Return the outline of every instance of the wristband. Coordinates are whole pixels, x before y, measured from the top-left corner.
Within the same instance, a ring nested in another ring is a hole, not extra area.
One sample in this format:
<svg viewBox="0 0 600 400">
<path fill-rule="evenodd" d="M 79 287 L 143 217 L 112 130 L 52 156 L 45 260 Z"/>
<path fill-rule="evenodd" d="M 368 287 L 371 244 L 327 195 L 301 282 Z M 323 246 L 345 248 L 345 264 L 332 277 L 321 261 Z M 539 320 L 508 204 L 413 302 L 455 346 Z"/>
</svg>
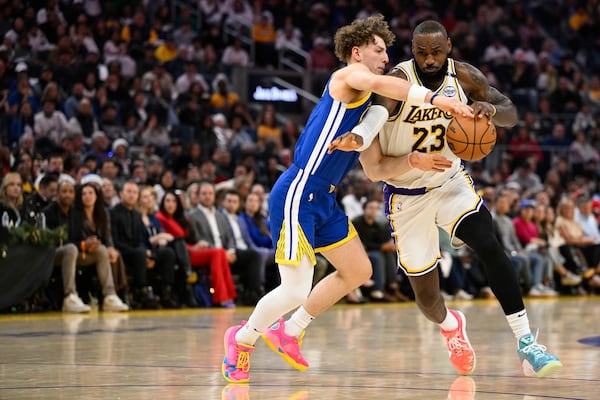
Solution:
<svg viewBox="0 0 600 400">
<path fill-rule="evenodd" d="M 490 103 L 491 107 L 492 106 L 494 111 L 493 112 L 491 116 L 490 115 L 490 119 L 494 117 L 495 116 L 497 112 L 497 108 L 495 107 L 496 106 Z"/>
<path fill-rule="evenodd" d="M 438 96 L 438 93 L 434 93 L 432 97 L 431 97 L 429 102 L 430 102 L 431 105 L 434 105 L 434 102 L 433 104 L 434 99 Z"/>
<path fill-rule="evenodd" d="M 416 84 L 412 84 L 408 92 L 407 99 L 408 102 L 419 103 L 426 103 L 425 97 L 426 99 L 426 97 L 431 91 L 425 87 Z"/>
<path fill-rule="evenodd" d="M 410 169 L 412 169 L 415 167 L 412 164 L 410 160 L 412 153 L 413 152 L 409 153 L 408 152 L 407 159 L 406 158 L 407 162 L 407 163 Z"/>
</svg>

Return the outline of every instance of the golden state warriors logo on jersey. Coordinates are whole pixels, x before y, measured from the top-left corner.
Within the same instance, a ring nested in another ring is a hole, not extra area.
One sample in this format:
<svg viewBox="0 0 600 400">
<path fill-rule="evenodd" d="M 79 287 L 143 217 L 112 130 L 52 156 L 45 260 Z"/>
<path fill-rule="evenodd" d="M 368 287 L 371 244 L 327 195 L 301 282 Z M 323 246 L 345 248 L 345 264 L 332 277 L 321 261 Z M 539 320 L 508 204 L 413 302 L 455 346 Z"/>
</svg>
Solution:
<svg viewBox="0 0 600 400">
<path fill-rule="evenodd" d="M 456 88 L 453 86 L 447 86 L 442 90 L 442 94 L 447 97 L 455 97 L 457 93 Z"/>
</svg>

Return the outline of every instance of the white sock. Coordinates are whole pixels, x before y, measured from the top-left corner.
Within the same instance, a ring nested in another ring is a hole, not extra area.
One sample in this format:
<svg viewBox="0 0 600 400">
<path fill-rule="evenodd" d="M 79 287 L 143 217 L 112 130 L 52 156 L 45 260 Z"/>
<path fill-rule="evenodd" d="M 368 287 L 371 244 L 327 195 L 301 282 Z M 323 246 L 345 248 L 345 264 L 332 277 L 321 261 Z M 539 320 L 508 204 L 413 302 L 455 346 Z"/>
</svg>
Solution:
<svg viewBox="0 0 600 400">
<path fill-rule="evenodd" d="M 297 337 L 302 333 L 315 318 L 306 311 L 303 306 L 300 306 L 285 323 L 284 327 L 284 331 L 286 335 L 290 336 Z"/>
<path fill-rule="evenodd" d="M 458 327 L 458 321 L 456 317 L 447 309 L 446 308 L 447 313 L 445 319 L 439 324 L 442 329 L 447 332 L 456 330 Z"/>
<path fill-rule="evenodd" d="M 236 333 L 235 338 L 236 342 L 239 343 L 253 346 L 256 342 L 262 333 L 263 332 L 256 329 L 252 327 L 248 324 L 246 324 Z"/>
<path fill-rule="evenodd" d="M 531 333 L 531 329 L 530 328 L 526 310 L 524 309 L 516 313 L 505 316 L 517 340 Z"/>
</svg>

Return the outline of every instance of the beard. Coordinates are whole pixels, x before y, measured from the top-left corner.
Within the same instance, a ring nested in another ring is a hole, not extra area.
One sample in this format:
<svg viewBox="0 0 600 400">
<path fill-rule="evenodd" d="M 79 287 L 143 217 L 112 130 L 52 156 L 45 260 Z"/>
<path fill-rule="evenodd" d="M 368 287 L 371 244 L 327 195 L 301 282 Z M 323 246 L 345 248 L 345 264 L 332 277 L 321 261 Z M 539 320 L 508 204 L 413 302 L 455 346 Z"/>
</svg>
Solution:
<svg viewBox="0 0 600 400">
<path fill-rule="evenodd" d="M 438 71 L 434 72 L 426 72 L 421 69 L 419 65 L 415 61 L 415 67 L 417 75 L 425 87 L 431 88 L 439 85 L 443 80 L 447 74 L 448 68 L 448 60 L 447 58 L 442 66 Z"/>
</svg>

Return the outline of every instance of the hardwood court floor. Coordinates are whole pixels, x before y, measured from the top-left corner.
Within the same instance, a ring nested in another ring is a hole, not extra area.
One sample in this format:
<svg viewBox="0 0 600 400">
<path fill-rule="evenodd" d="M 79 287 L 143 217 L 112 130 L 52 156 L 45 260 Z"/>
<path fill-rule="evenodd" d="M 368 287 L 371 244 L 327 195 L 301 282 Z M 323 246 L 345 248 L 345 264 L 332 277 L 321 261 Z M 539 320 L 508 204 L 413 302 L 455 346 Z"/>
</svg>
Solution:
<svg viewBox="0 0 600 400">
<path fill-rule="evenodd" d="M 527 378 L 522 375 L 515 350 L 516 342 L 496 301 L 450 302 L 467 315 L 469 336 L 477 352 L 477 367 L 472 378 L 459 378 L 449 363 L 444 343 L 436 327 L 419 313 L 414 303 L 358 306 L 337 305 L 312 323 L 304 342 L 304 354 L 311 366 L 307 372 L 294 371 L 260 341 L 252 357 L 252 381 L 250 385 L 227 385 L 220 373 L 223 348 L 222 339 L 225 329 L 250 315 L 250 308 L 143 312 L 132 312 L 128 314 L 93 313 L 85 316 L 56 313 L 0 316 L 0 399 L 223 399 L 234 400 L 280 399 L 289 400 L 339 399 L 449 399 L 456 400 L 513 399 L 523 400 L 546 399 L 600 399 L 600 297 L 526 301 L 532 327 L 540 329 L 539 340 L 560 357 L 565 367 L 545 379 Z"/>
</svg>

